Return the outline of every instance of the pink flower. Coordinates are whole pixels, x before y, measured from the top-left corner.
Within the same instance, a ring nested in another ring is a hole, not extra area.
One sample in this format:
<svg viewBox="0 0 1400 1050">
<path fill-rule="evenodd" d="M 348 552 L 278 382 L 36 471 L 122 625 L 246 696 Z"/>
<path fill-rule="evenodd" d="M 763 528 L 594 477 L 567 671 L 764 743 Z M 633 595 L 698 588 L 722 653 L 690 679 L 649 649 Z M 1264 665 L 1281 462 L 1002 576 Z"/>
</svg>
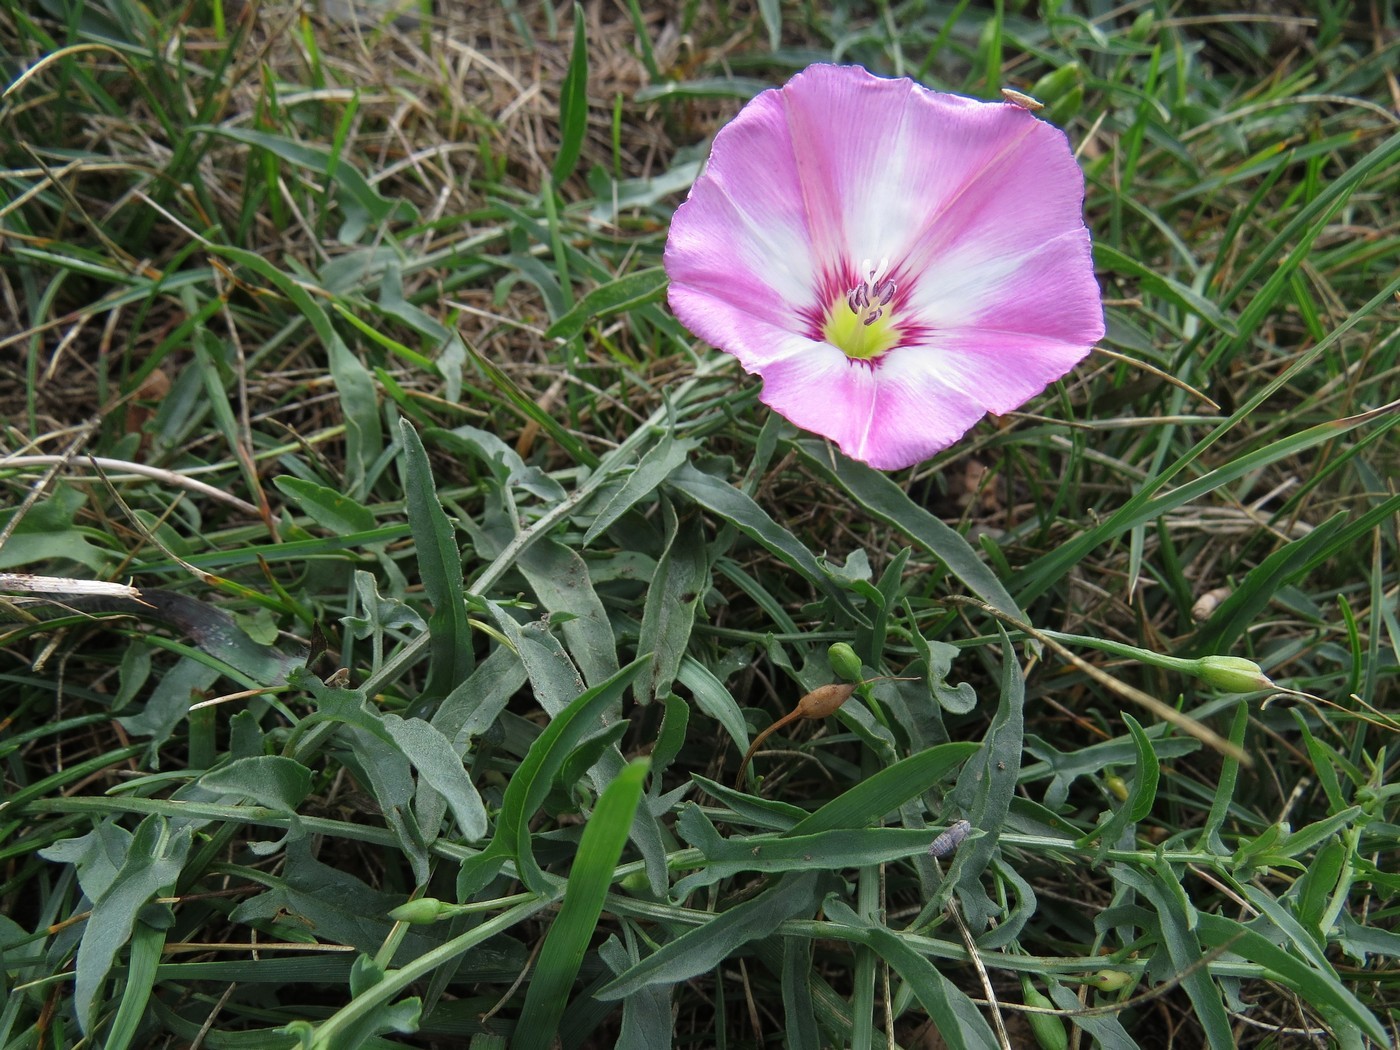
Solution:
<svg viewBox="0 0 1400 1050">
<path fill-rule="evenodd" d="M 762 401 L 799 426 L 830 438 L 847 454 L 882 470 L 908 467 L 951 445 L 987 412 L 1004 413 L 1024 403 L 1077 364 L 1104 333 L 1103 313 L 1082 215 L 1084 180 L 1063 132 L 1012 103 L 988 103 L 928 90 L 907 79 L 880 79 L 858 67 L 815 65 L 753 99 L 716 137 L 707 167 L 674 217 L 665 254 L 671 307 L 691 330 L 763 377 Z"/>
</svg>

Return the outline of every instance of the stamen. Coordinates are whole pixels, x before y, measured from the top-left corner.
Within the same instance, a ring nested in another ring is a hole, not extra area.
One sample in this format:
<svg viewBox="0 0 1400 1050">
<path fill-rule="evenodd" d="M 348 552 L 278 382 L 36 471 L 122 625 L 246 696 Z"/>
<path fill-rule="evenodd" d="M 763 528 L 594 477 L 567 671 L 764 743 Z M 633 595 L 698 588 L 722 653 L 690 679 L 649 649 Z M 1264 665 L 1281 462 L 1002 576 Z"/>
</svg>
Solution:
<svg viewBox="0 0 1400 1050">
<path fill-rule="evenodd" d="M 896 281 L 885 277 L 890 268 L 888 257 L 882 257 L 878 265 L 866 258 L 861 265 L 862 280 L 846 292 L 846 300 L 851 312 L 859 317 L 863 325 L 871 325 L 883 315 L 883 308 L 891 302 L 897 291 Z"/>
</svg>

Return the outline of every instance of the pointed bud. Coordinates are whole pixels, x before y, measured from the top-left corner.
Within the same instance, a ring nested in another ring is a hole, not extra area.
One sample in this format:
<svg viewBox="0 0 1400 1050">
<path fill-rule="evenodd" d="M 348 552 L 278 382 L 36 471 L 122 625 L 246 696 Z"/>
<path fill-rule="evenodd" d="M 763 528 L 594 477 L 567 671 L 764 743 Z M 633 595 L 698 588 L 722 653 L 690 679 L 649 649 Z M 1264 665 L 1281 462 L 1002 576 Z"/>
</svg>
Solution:
<svg viewBox="0 0 1400 1050">
<path fill-rule="evenodd" d="M 414 924 L 426 924 L 436 921 L 444 910 L 444 903 L 436 898 L 426 897 L 406 902 L 390 911 L 387 916 L 393 921 Z"/>
<path fill-rule="evenodd" d="M 1196 676 L 1216 688 L 1226 692 L 1251 692 L 1276 688 L 1275 684 L 1262 671 L 1259 665 L 1247 659 L 1237 657 L 1209 656 L 1198 661 Z"/>
</svg>

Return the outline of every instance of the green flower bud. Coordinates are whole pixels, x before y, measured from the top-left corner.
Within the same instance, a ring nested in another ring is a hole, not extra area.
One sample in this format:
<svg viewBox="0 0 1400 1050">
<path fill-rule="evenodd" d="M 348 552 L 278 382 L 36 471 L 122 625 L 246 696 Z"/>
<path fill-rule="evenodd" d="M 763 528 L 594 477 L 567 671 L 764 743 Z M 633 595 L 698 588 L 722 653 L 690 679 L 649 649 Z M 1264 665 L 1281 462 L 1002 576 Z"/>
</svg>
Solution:
<svg viewBox="0 0 1400 1050">
<path fill-rule="evenodd" d="M 1104 969 L 1087 976 L 1086 981 L 1101 990 L 1107 992 L 1117 991 L 1126 987 L 1134 981 L 1134 975 L 1128 971 Z"/>
<path fill-rule="evenodd" d="M 1039 78 L 1026 93 L 1048 105 L 1062 98 L 1077 87 L 1082 87 L 1083 75 L 1082 67 L 1076 62 L 1070 62 Z"/>
<path fill-rule="evenodd" d="M 1047 108 L 1040 115 L 1049 122 L 1059 127 L 1069 123 L 1078 113 L 1082 107 L 1084 96 L 1084 90 L 1082 86 L 1076 85 L 1055 101 L 1047 104 Z"/>
<path fill-rule="evenodd" d="M 1237 657 L 1209 656 L 1198 661 L 1196 676 L 1212 686 L 1226 692 L 1242 693 L 1276 688 L 1275 684 L 1262 672 L 1259 665 L 1247 659 Z"/>
<path fill-rule="evenodd" d="M 1155 23 L 1155 13 L 1150 10 L 1145 10 L 1138 15 L 1127 33 L 1128 39 L 1136 43 L 1143 43 L 1153 30 Z"/>
<path fill-rule="evenodd" d="M 1065 1050 L 1068 1046 L 1068 1036 L 1064 1026 L 1060 1019 L 1052 1015 L 1041 1013 L 1026 1013 L 1025 1018 L 1039 1046 L 1044 1050 Z M 1022 979 L 1023 993 L 1023 1001 L 1026 1006 L 1051 1010 L 1057 1009 L 1055 1003 L 1039 991 L 1023 975 Z"/>
<path fill-rule="evenodd" d="M 828 657 L 830 665 L 835 673 L 850 682 L 858 682 L 861 678 L 862 662 L 851 645 L 843 642 L 839 642 L 831 645 L 828 650 Z"/>
<path fill-rule="evenodd" d="M 427 924 L 436 921 L 447 907 L 440 899 L 425 897 L 406 902 L 390 911 L 387 917 L 396 922 L 403 922 L 411 924 Z"/>
</svg>

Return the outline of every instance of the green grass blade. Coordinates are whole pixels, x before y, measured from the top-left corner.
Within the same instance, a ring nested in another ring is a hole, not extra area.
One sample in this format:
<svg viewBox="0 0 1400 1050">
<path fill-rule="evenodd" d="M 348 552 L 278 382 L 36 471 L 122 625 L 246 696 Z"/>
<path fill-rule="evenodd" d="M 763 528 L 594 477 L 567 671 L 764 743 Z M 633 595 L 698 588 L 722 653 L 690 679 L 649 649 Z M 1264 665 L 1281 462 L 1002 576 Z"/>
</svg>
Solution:
<svg viewBox="0 0 1400 1050">
<path fill-rule="evenodd" d="M 571 57 L 560 91 L 560 145 L 552 170 L 552 184 L 560 187 L 573 172 L 582 150 L 587 130 L 588 104 L 588 50 L 584 14 L 581 5 L 574 3 L 574 35 Z"/>
<path fill-rule="evenodd" d="M 640 800 L 649 762 L 641 760 L 629 764 L 602 794 L 588 820 L 573 863 L 560 910 L 544 940 L 519 1019 L 513 1045 L 528 1050 L 543 1050 L 551 1046 L 575 979 L 596 928 L 619 856 L 628 838 L 631 823 Z"/>
</svg>

